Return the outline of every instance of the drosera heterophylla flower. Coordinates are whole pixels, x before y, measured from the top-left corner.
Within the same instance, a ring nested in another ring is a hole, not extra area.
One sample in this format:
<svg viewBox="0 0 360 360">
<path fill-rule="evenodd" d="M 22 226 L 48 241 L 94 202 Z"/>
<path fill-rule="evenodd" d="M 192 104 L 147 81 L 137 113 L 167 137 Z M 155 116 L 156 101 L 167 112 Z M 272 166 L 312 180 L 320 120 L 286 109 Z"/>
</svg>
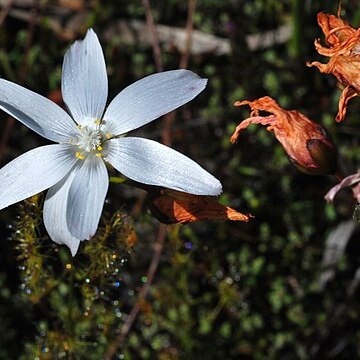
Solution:
<svg viewBox="0 0 360 360">
<path fill-rule="evenodd" d="M 43 218 L 46 229 L 52 240 L 69 247 L 73 256 L 77 252 L 80 241 L 91 238 L 97 229 L 109 183 L 106 162 L 127 177 L 143 184 L 160 186 L 197 195 L 220 195 L 222 188 L 220 182 L 191 159 L 170 148 L 151 140 L 135 137 L 124 137 L 125 134 L 142 126 L 190 101 L 205 89 L 207 80 L 187 70 L 173 70 L 147 76 L 124 89 L 114 98 L 105 110 L 108 92 L 106 66 L 101 46 L 94 31 L 89 29 L 84 40 L 75 42 L 65 54 L 62 71 L 62 95 L 70 114 L 48 99 L 10 81 L 0 79 L 0 108 L 40 135 L 57 143 L 36 148 L 25 153 L 0 169 L 0 210 L 49 188 L 44 203 Z"/>
</svg>

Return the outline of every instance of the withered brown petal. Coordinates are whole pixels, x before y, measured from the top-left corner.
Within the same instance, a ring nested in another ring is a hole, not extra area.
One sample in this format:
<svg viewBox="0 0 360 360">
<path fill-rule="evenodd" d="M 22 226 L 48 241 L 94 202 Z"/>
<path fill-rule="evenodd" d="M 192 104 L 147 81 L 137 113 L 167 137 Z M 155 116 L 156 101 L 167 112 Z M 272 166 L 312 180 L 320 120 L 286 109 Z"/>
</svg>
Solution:
<svg viewBox="0 0 360 360">
<path fill-rule="evenodd" d="M 351 86 L 346 86 L 348 87 L 345 87 L 341 94 L 339 101 L 339 108 L 338 113 L 335 120 L 338 122 L 342 122 L 345 117 L 347 110 L 347 106 L 350 99 L 359 95 L 358 94 Z"/>
</svg>

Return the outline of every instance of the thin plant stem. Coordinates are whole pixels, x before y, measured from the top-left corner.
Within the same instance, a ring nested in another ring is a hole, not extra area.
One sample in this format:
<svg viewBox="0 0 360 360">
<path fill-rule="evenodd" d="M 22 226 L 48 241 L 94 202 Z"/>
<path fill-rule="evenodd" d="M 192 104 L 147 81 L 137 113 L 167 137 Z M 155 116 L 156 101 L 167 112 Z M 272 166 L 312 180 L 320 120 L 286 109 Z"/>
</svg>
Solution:
<svg viewBox="0 0 360 360">
<path fill-rule="evenodd" d="M 163 62 L 162 60 L 160 44 L 152 12 L 149 0 L 142 0 L 143 8 L 144 6 L 145 12 L 146 20 L 148 28 L 152 36 L 152 45 L 154 57 L 154 59 L 157 71 L 159 72 L 163 71 Z"/>
<path fill-rule="evenodd" d="M 304 10 L 305 5 L 303 0 L 292 0 L 292 21 L 293 25 L 292 38 L 289 44 L 290 46 L 289 50 L 290 54 L 293 58 L 299 58 L 302 53 L 302 48 L 303 40 L 302 42 L 303 34 Z"/>
<path fill-rule="evenodd" d="M 147 280 L 141 288 L 137 297 L 136 303 L 132 308 L 123 325 L 118 336 L 117 336 L 115 340 L 108 348 L 104 358 L 106 360 L 111 360 L 116 353 L 119 348 L 121 348 L 135 321 L 141 309 L 141 305 L 143 300 L 145 299 L 154 280 L 155 275 L 159 265 L 163 249 L 166 236 L 166 232 L 167 228 L 165 224 L 160 224 L 158 233 L 156 241 L 154 247 L 154 253 L 149 267 L 147 273 Z"/>
<path fill-rule="evenodd" d="M 9 13 L 13 5 L 14 1 L 15 0 L 9 0 L 6 5 L 3 9 L 0 14 L 0 26 L 2 26 L 2 25 Z"/>
<path fill-rule="evenodd" d="M 186 33 L 185 44 L 185 49 L 181 57 L 179 67 L 185 69 L 187 68 L 190 56 L 191 49 L 192 43 L 192 38 L 194 26 L 194 16 L 196 8 L 196 0 L 188 0 L 188 8 L 186 25 L 185 29 Z"/>
<path fill-rule="evenodd" d="M 185 30 L 186 30 L 185 45 L 185 49 L 180 58 L 179 67 L 184 69 L 187 68 L 190 56 L 191 47 L 192 41 L 193 27 L 194 17 L 196 6 L 196 0 L 188 0 L 188 8 L 186 25 Z M 175 119 L 175 112 L 170 112 L 165 118 L 165 122 L 162 135 L 162 141 L 166 146 L 171 146 L 172 141 L 172 137 L 171 135 L 172 131 L 173 123 Z"/>
</svg>

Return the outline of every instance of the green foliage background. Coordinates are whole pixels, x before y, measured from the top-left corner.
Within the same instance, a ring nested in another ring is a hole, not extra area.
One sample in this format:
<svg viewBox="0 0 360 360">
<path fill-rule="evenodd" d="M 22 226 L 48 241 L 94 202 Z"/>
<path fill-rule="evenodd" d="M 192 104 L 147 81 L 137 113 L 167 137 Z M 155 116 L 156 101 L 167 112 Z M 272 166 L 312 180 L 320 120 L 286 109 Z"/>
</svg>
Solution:
<svg viewBox="0 0 360 360">
<path fill-rule="evenodd" d="M 336 14 L 338 5 L 335 1 L 265 0 L 197 0 L 194 28 L 230 40 L 233 53 L 220 56 L 210 53 L 190 57 L 188 68 L 209 79 L 207 90 L 177 114 L 173 129 L 173 146 L 200 163 L 222 181 L 225 190 L 220 200 L 245 213 L 252 213 L 256 217 L 249 223 L 203 223 L 169 227 L 160 265 L 148 296 L 141 304 L 141 312 L 115 359 L 354 359 L 360 356 L 359 306 L 356 280 L 359 276 L 359 230 L 355 229 L 343 255 L 335 265 L 335 276 L 321 289 L 319 279 L 324 270 L 321 265 L 327 237 L 343 221 L 351 218 L 355 205 L 349 190 L 340 193 L 334 205 L 324 203 L 323 195 L 336 183 L 336 178 L 304 175 L 292 168 L 277 140 L 263 128 L 252 126 L 242 135 L 238 144 L 230 145 L 229 138 L 237 124 L 248 115 L 248 111 L 233 107 L 233 101 L 271 95 L 285 108 L 299 110 L 327 127 L 338 147 L 341 167 L 346 175 L 355 173 L 359 164 L 359 99 L 352 100 L 345 123 L 336 124 L 334 120 L 340 93 L 332 76 L 323 75 L 305 66 L 305 61 L 322 60 L 314 51 L 313 40 L 323 35 L 315 20 L 318 10 Z M 77 256 L 72 258 L 68 250 L 55 244 L 48 238 L 41 221 L 42 195 L 1 211 L 0 314 L 0 359 L 100 359 L 118 334 L 136 301 L 139 290 L 144 283 L 158 229 L 158 223 L 147 209 L 143 191 L 113 182 L 110 188 L 100 228 L 95 238 L 82 244 Z M 0 76 L 45 95 L 54 94 L 60 87 L 62 56 L 73 40 L 66 40 L 50 28 L 51 19 L 61 16 L 62 25 L 69 25 L 72 16 L 82 15 L 73 26 L 77 38 L 81 38 L 89 26 L 94 27 L 102 44 L 109 72 L 110 99 L 131 82 L 156 71 L 151 47 L 138 43 L 123 45 L 121 32 L 109 38 L 105 33 L 120 19 L 145 21 L 144 7 L 137 1 L 94 1 L 84 4 L 77 13 L 61 13 L 59 2 L 39 1 L 31 8 L 19 8 L 31 14 L 35 11 L 39 20 L 29 44 L 30 25 L 10 11 L 0 28 Z M 182 0 L 151 1 L 156 23 L 184 28 L 188 3 Z M 21 124 L 15 124 L 1 161 L 2 166 L 26 150 L 45 142 Z M 290 41 L 250 51 L 245 42 L 245 36 L 275 29 L 286 23 L 293 25 Z M 360 9 L 357 1 L 342 0 L 342 16 L 355 27 L 359 27 Z M 163 122 L 159 120 L 137 131 L 138 135 L 159 140 Z M 180 55 L 175 49 L 162 50 L 165 70 L 178 68 Z M 1 112 L 0 131 L 5 131 L 7 115 Z"/>
</svg>

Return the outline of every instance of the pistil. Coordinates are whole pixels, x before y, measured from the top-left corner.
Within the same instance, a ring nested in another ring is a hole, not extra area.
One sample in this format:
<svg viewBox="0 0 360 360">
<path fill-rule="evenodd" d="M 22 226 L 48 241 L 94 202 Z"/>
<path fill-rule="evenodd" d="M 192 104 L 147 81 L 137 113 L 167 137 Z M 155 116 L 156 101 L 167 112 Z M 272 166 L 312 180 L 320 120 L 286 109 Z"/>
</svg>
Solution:
<svg viewBox="0 0 360 360">
<path fill-rule="evenodd" d="M 95 127 L 78 125 L 78 135 L 75 141 L 75 143 L 79 149 L 79 151 L 75 153 L 76 157 L 82 160 L 86 158 L 88 154 L 94 154 L 95 156 L 102 157 L 102 152 L 104 148 L 103 144 L 108 138 L 106 134 L 100 129 L 101 124 L 99 121 L 95 121 Z"/>
</svg>

